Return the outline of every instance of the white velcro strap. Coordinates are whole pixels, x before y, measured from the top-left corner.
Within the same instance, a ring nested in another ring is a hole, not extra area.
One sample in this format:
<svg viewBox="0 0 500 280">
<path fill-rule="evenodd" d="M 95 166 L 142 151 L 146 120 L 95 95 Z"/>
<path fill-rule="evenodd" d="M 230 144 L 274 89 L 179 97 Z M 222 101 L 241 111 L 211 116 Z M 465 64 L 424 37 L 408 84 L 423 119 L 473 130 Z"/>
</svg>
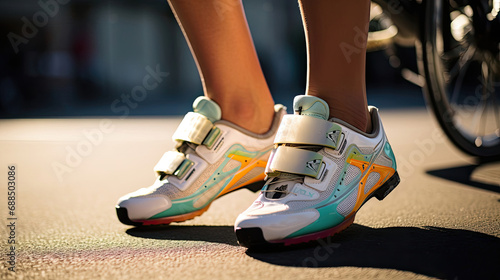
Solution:
<svg viewBox="0 0 500 280">
<path fill-rule="evenodd" d="M 164 154 L 160 160 L 156 165 L 154 168 L 154 171 L 159 174 L 164 173 L 168 175 L 170 175 L 174 174 L 177 169 L 183 162 L 186 159 L 184 154 L 174 151 L 169 151 Z"/>
<path fill-rule="evenodd" d="M 200 145 L 211 130 L 214 126 L 212 122 L 207 118 L 201 114 L 192 112 L 187 113 L 172 137 L 176 141 L 183 141 L 190 142 L 195 144 Z"/>
<path fill-rule="evenodd" d="M 274 141 L 275 144 L 296 144 L 315 145 L 327 147 L 335 149 L 337 148 L 341 141 L 341 127 L 335 123 L 309 116 L 301 115 L 285 115 L 283 118 Z"/>
<path fill-rule="evenodd" d="M 266 175 L 273 175 L 277 172 L 285 172 L 317 178 L 319 173 L 323 157 L 323 156 L 315 152 L 286 146 L 279 146 L 274 152 L 270 159 L 269 168 L 266 170 L 268 174 Z"/>
</svg>

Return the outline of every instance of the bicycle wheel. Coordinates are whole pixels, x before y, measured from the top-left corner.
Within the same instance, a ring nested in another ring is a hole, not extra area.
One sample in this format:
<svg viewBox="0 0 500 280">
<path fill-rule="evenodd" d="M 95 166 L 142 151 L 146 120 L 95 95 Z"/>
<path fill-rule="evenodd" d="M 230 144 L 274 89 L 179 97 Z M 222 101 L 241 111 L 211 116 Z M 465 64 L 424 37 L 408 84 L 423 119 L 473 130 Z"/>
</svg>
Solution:
<svg viewBox="0 0 500 280">
<path fill-rule="evenodd" d="M 492 160 L 500 158 L 500 63 L 499 55 L 500 32 L 500 19 L 498 14 L 499 0 L 487 1 L 457 1 L 437 0 L 426 2 L 425 29 L 422 40 L 422 49 L 423 68 L 426 81 L 425 91 L 428 105 L 434 113 L 441 127 L 453 143 L 464 152 L 484 160 Z"/>
</svg>

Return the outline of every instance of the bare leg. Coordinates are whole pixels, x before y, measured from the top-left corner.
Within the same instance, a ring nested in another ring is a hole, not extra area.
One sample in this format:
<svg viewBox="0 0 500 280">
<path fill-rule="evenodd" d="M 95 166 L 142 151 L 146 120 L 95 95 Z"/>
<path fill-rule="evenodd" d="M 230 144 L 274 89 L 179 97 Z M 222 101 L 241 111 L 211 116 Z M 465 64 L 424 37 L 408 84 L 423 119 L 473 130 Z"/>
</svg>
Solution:
<svg viewBox="0 0 500 280">
<path fill-rule="evenodd" d="M 306 94 L 316 96 L 326 101 L 330 107 L 330 117 L 335 117 L 345 121 L 364 131 L 371 132 L 371 120 L 367 108 L 365 80 L 366 45 L 370 6 L 370 0 L 300 0 L 300 4 L 306 35 L 308 55 L 308 74 Z"/>
<path fill-rule="evenodd" d="M 263 133 L 269 130 L 272 121 L 274 103 L 260 66 L 240 0 L 169 0 L 169 3 L 186 38 L 193 54 L 201 77 L 205 95 L 219 104 L 222 110 L 222 118 L 257 133 Z"/>
</svg>

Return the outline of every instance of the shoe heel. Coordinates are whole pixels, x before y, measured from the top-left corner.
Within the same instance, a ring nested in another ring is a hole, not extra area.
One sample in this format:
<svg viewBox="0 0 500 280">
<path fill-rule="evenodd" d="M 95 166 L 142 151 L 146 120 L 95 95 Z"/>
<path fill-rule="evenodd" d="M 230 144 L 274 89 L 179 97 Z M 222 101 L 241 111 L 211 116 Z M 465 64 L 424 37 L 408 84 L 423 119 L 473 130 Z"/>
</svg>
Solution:
<svg viewBox="0 0 500 280">
<path fill-rule="evenodd" d="M 381 187 L 376 190 L 374 195 L 377 199 L 381 201 L 382 200 L 399 184 L 400 180 L 399 176 L 397 172 L 395 172 L 395 174 L 384 183 Z"/>
</svg>

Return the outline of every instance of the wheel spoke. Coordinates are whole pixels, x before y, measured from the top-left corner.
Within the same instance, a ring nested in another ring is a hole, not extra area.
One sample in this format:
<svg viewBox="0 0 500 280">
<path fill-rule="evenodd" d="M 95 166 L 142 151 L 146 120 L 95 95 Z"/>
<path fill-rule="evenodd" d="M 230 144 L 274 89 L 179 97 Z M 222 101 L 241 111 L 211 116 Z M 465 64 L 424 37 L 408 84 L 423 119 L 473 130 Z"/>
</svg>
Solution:
<svg viewBox="0 0 500 280">
<path fill-rule="evenodd" d="M 471 124 L 470 128 L 473 133 L 474 136 L 475 134 L 475 143 L 477 147 L 481 147 L 481 140 L 480 135 L 482 135 L 481 132 L 481 126 L 484 109 L 484 102 L 485 78 L 484 80 L 485 73 L 483 72 L 481 76 L 482 80 L 481 81 L 482 86 L 481 89 L 481 96 L 479 100 L 474 100 L 475 103 L 470 106 L 473 106 L 473 110 L 471 120 Z"/>
<path fill-rule="evenodd" d="M 461 71 L 465 65 L 471 61 L 476 51 L 476 48 L 470 45 L 465 51 L 461 51 L 458 55 L 454 56 L 459 58 L 455 64 L 451 68 L 448 72 L 451 80 L 457 76 Z M 463 46 L 459 46 L 452 50 L 446 53 L 446 56 L 448 56 L 448 53 L 453 51 L 457 48 L 461 48 Z"/>
<path fill-rule="evenodd" d="M 474 56 L 476 49 L 475 47 L 470 46 L 463 56 L 460 57 L 460 58 L 455 65 L 454 68 L 458 67 L 457 70 L 458 76 L 455 81 L 455 83 L 452 94 L 449 99 L 451 104 L 456 104 L 462 88 L 464 78 L 469 66 L 472 61 L 472 59 Z"/>
<path fill-rule="evenodd" d="M 488 66 L 486 62 L 482 62 L 481 68 L 482 70 L 482 84 L 483 84 L 481 97 L 479 103 L 476 107 L 473 118 L 474 120 L 474 124 L 479 123 L 477 126 L 477 133 L 478 137 L 480 136 L 484 136 L 485 132 L 486 123 L 485 118 L 487 104 L 486 102 L 489 98 L 489 86 L 491 77 L 489 71 Z"/>
<path fill-rule="evenodd" d="M 487 111 L 488 105 L 494 106 L 493 107 L 494 120 L 497 126 L 493 132 L 494 135 L 495 133 L 498 137 L 498 130 L 500 121 L 500 117 L 498 114 L 498 110 L 495 92 L 495 87 L 493 77 L 493 73 L 491 73 L 492 69 L 490 69 L 491 64 L 487 62 L 482 62 L 482 69 L 483 87 L 481 101 L 482 108 L 481 118 L 480 118 L 482 126 L 479 131 L 478 135 L 486 136 L 486 128 L 487 118 L 488 109 Z M 486 102 L 491 99 L 490 103 Z"/>
<path fill-rule="evenodd" d="M 441 59 L 442 59 L 445 61 L 447 61 L 455 59 L 460 58 L 462 53 L 464 53 L 464 46 L 459 44 L 459 45 L 456 46 L 446 51 L 441 55 Z"/>
</svg>

